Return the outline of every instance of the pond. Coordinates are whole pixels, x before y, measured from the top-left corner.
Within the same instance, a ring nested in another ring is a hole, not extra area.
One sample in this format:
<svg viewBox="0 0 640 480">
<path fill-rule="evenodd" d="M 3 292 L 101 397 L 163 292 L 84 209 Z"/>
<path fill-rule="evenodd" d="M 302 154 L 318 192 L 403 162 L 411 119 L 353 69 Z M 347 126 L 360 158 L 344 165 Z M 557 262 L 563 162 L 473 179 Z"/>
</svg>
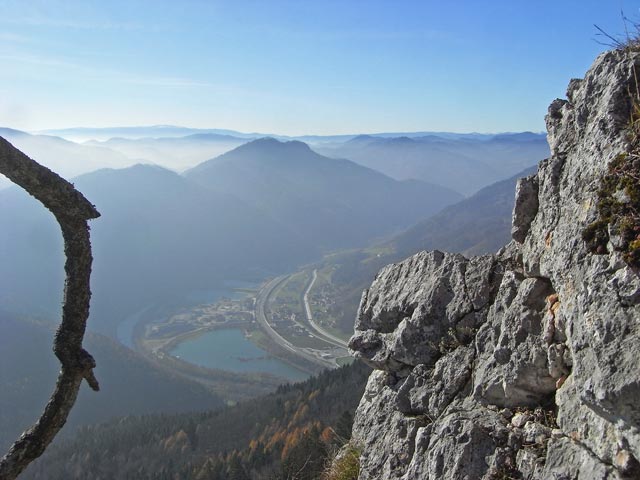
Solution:
<svg viewBox="0 0 640 480">
<path fill-rule="evenodd" d="M 267 352 L 258 347 L 245 337 L 242 331 L 238 329 L 219 329 L 206 332 L 196 337 L 190 338 L 180 343 L 170 351 L 171 355 L 178 357 L 185 361 L 209 368 L 213 368 L 236 372 L 249 373 L 267 373 L 286 378 L 292 381 L 300 381 L 310 377 L 307 373 L 299 370 L 279 359 L 272 356 Z"/>
<path fill-rule="evenodd" d="M 129 348 L 134 349 L 133 335 L 135 327 L 144 317 L 148 317 L 154 313 L 169 309 L 175 310 L 178 305 L 184 308 L 193 307 L 202 304 L 212 304 L 224 298 L 227 298 L 236 300 L 241 299 L 248 294 L 241 289 L 256 289 L 260 284 L 256 282 L 237 280 L 227 280 L 222 287 L 203 290 L 193 290 L 180 296 L 180 300 L 177 302 L 173 300 L 169 302 L 159 302 L 155 305 L 150 305 L 139 311 L 131 314 L 121 321 L 117 327 L 117 337 L 118 341 Z M 153 318 L 145 318 L 147 321 Z"/>
</svg>

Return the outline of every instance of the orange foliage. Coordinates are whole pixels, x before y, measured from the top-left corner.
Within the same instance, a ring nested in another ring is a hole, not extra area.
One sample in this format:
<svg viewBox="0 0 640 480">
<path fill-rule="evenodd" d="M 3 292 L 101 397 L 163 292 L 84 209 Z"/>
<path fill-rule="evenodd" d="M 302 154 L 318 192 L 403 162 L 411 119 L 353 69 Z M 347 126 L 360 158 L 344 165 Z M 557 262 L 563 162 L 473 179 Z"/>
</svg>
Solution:
<svg viewBox="0 0 640 480">
<path fill-rule="evenodd" d="M 184 430 L 180 430 L 180 431 L 166 439 L 163 446 L 165 450 L 170 451 L 179 449 L 182 451 L 189 442 L 187 434 Z"/>
<path fill-rule="evenodd" d="M 271 449 L 275 444 L 284 439 L 286 435 L 286 431 L 282 430 L 275 432 L 271 437 L 266 444 L 266 449 Z"/>
<path fill-rule="evenodd" d="M 322 432 L 320 437 L 321 439 L 324 443 L 331 443 L 334 437 L 334 432 L 333 428 L 329 427 L 326 427 Z"/>
<path fill-rule="evenodd" d="M 298 423 L 302 420 L 308 415 L 309 409 L 308 405 L 306 404 L 302 404 L 297 410 L 294 416 L 292 422 L 295 423 L 293 424 Z"/>
<path fill-rule="evenodd" d="M 285 444 L 283 448 L 281 456 L 281 460 L 285 461 L 284 460 L 287 456 L 289 452 L 293 447 L 299 443 L 301 437 L 304 432 L 301 428 L 296 428 L 295 430 L 289 433 L 286 437 Z"/>
</svg>

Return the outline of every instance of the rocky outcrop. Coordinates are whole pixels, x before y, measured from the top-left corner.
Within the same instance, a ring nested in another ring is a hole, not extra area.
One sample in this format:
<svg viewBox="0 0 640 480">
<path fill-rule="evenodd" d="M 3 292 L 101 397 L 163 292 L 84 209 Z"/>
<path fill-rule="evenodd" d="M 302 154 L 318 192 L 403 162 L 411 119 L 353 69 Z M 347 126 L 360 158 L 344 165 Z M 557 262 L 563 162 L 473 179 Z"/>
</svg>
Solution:
<svg viewBox="0 0 640 480">
<path fill-rule="evenodd" d="M 553 101 L 546 119 L 552 156 L 540 163 L 537 174 L 519 181 L 513 219 L 512 242 L 495 255 L 470 258 L 436 251 L 420 253 L 400 263 L 385 267 L 362 298 L 350 349 L 375 368 L 356 414 L 352 437 L 362 448 L 360 479 L 607 479 L 640 478 L 640 278 L 613 247 L 600 256 L 590 252 L 582 238 L 582 230 L 595 219 L 599 182 L 616 156 L 629 150 L 627 128 L 640 54 L 614 51 L 600 55 L 583 80 L 571 80 L 566 99 Z"/>
</svg>

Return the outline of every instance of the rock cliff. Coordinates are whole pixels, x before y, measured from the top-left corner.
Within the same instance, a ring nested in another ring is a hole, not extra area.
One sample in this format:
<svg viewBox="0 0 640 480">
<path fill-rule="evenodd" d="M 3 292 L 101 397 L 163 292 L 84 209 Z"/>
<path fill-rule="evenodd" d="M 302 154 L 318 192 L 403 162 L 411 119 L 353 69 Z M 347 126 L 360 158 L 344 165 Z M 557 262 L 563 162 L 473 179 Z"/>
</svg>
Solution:
<svg viewBox="0 0 640 480">
<path fill-rule="evenodd" d="M 353 441 L 362 447 L 360 479 L 607 479 L 640 478 L 640 276 L 613 245 L 593 253 L 582 237 L 586 228 L 597 219 L 601 183 L 611 163 L 632 148 L 628 132 L 640 54 L 614 50 L 600 55 L 583 80 L 571 80 L 566 99 L 553 101 L 546 119 L 552 156 L 541 162 L 536 175 L 519 180 L 513 217 L 512 242 L 495 255 L 470 258 L 438 251 L 424 252 L 382 269 L 369 289 L 363 294 L 350 349 L 374 368 L 354 420 Z"/>
</svg>

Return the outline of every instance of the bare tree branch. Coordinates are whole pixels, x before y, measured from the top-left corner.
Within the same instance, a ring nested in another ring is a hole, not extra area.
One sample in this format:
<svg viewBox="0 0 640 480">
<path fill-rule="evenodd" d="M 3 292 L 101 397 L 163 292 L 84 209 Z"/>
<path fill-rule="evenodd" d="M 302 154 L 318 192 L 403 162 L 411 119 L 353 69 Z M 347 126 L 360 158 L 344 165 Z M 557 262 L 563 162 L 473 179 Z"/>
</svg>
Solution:
<svg viewBox="0 0 640 480">
<path fill-rule="evenodd" d="M 55 335 L 53 350 L 62 365 L 54 391 L 39 420 L 17 440 L 0 462 L 0 480 L 13 480 L 34 460 L 40 456 L 66 422 L 68 415 L 76 400 L 81 383 L 84 378 L 93 390 L 99 390 L 99 385 L 93 373 L 95 362 L 92 356 L 82 348 L 91 295 L 90 280 L 92 259 L 88 220 L 101 216 L 94 206 L 66 180 L 31 159 L 0 137 L 0 172 L 40 201 L 56 218 L 61 228 L 64 241 L 66 279 L 61 323 Z"/>
</svg>

